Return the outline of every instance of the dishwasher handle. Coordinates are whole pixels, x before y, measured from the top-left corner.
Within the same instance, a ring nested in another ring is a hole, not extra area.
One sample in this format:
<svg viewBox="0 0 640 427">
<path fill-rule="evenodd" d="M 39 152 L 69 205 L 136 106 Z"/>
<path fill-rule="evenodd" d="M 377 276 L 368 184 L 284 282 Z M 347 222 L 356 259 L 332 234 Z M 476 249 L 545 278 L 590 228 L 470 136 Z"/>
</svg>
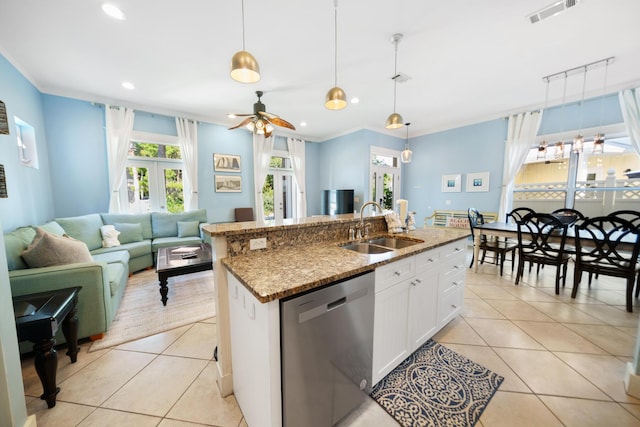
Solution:
<svg viewBox="0 0 640 427">
<path fill-rule="evenodd" d="M 367 289 L 360 289 L 332 301 L 328 303 L 317 301 L 321 304 L 318 304 L 314 307 L 306 310 L 298 314 L 298 323 L 303 323 L 330 312 L 342 306 L 353 302 L 367 295 L 368 291 Z"/>
</svg>

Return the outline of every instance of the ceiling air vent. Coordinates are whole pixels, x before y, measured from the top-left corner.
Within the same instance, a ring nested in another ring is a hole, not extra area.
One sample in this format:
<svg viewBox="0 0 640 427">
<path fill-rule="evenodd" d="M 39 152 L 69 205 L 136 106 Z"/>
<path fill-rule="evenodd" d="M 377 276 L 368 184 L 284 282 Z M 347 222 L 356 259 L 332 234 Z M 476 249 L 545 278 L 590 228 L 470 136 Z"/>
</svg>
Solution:
<svg viewBox="0 0 640 427">
<path fill-rule="evenodd" d="M 553 3 L 533 13 L 528 16 L 529 21 L 533 24 L 545 19 L 556 15 L 572 7 L 577 5 L 582 0 L 562 0 Z"/>
</svg>

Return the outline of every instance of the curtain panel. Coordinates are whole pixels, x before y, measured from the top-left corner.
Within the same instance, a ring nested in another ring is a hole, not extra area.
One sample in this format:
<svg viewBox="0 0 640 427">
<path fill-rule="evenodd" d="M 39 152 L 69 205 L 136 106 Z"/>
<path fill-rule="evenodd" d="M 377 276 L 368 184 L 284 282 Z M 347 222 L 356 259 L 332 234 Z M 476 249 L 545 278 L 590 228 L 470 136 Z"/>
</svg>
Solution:
<svg viewBox="0 0 640 427">
<path fill-rule="evenodd" d="M 298 187 L 297 208 L 297 217 L 302 218 L 307 216 L 307 205 L 305 187 L 305 142 L 304 140 L 297 139 L 289 137 L 287 140 L 288 150 L 291 156 L 293 173 Z"/>
<path fill-rule="evenodd" d="M 124 179 L 131 135 L 133 127 L 135 114 L 133 110 L 125 107 L 111 106 L 105 104 L 105 117 L 109 180 L 110 191 L 109 210 L 110 213 L 119 213 L 123 211 L 120 204 L 120 192 Z"/>
<path fill-rule="evenodd" d="M 257 226 L 265 225 L 262 190 L 269 170 L 270 161 L 274 145 L 274 137 L 265 138 L 264 135 L 253 134 L 253 155 L 255 201 L 256 216 Z"/>
<path fill-rule="evenodd" d="M 502 189 L 498 217 L 499 221 L 506 220 L 506 213 L 512 211 L 513 201 L 513 193 L 515 177 L 523 164 L 530 149 L 534 144 L 542 116 L 542 112 L 535 111 L 516 114 L 509 117 L 507 140 L 505 146 L 505 151 L 503 168 Z"/>
<path fill-rule="evenodd" d="M 183 118 L 176 117 L 176 128 L 182 156 L 184 172 L 183 188 L 184 200 L 184 211 L 192 211 L 198 209 L 198 156 L 197 133 L 197 122 Z"/>
</svg>

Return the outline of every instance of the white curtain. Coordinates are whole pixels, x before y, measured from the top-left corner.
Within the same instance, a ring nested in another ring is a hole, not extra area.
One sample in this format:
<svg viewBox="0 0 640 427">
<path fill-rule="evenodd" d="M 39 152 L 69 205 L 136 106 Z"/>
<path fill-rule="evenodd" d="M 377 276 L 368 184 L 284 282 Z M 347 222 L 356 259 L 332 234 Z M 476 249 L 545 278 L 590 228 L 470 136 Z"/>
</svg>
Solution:
<svg viewBox="0 0 640 427">
<path fill-rule="evenodd" d="M 126 163 L 128 155 L 130 140 L 134 122 L 134 111 L 129 108 L 105 105 L 105 117 L 108 161 L 109 181 L 110 190 L 109 213 L 118 213 L 122 212 L 120 204 L 120 189 L 123 183 L 125 176 Z"/>
<path fill-rule="evenodd" d="M 305 141 L 289 137 L 287 140 L 288 150 L 291 157 L 293 173 L 298 187 L 297 208 L 297 217 L 302 218 L 307 216 L 307 211 L 306 207 L 307 205 L 305 189 Z"/>
<path fill-rule="evenodd" d="M 182 155 L 184 171 L 184 211 L 190 211 L 198 209 L 198 158 L 197 135 L 197 122 L 183 118 L 176 117 L 176 125 L 178 138 Z"/>
<path fill-rule="evenodd" d="M 265 223 L 264 217 L 262 189 L 269 171 L 270 160 L 274 145 L 274 137 L 265 138 L 264 135 L 253 134 L 253 148 L 254 178 L 256 221 L 258 225 L 264 225 Z"/>
<path fill-rule="evenodd" d="M 502 189 L 499 210 L 498 221 L 506 221 L 506 213 L 512 211 L 513 201 L 513 193 L 515 177 L 525 160 L 531 146 L 535 144 L 535 140 L 542 115 L 542 113 L 537 111 L 521 113 L 509 117 L 508 126 L 508 133 L 506 142 L 503 168 Z"/>
<path fill-rule="evenodd" d="M 640 155 L 640 94 L 637 89 L 628 89 L 619 92 L 619 100 L 625 125 L 627 129 L 631 144 L 638 155 Z"/>
</svg>

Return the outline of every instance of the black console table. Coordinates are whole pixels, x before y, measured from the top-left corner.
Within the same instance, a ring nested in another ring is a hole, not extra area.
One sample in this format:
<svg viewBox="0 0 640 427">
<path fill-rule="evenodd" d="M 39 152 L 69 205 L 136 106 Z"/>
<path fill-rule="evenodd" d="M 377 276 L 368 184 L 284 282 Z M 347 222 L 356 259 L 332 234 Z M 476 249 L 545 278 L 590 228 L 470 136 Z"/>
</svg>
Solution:
<svg viewBox="0 0 640 427">
<path fill-rule="evenodd" d="M 35 355 L 35 367 L 43 387 L 43 393 L 40 398 L 46 401 L 49 408 L 55 407 L 56 401 L 56 395 L 60 390 L 56 384 L 56 375 L 58 359 L 57 352 L 54 347 L 55 343 L 55 335 L 60 325 L 68 346 L 67 354 L 73 363 L 77 361 L 78 347 L 77 342 L 78 322 L 76 305 L 78 293 L 82 287 L 74 287 L 14 297 L 13 302 L 18 340 L 33 342 Z"/>
</svg>

